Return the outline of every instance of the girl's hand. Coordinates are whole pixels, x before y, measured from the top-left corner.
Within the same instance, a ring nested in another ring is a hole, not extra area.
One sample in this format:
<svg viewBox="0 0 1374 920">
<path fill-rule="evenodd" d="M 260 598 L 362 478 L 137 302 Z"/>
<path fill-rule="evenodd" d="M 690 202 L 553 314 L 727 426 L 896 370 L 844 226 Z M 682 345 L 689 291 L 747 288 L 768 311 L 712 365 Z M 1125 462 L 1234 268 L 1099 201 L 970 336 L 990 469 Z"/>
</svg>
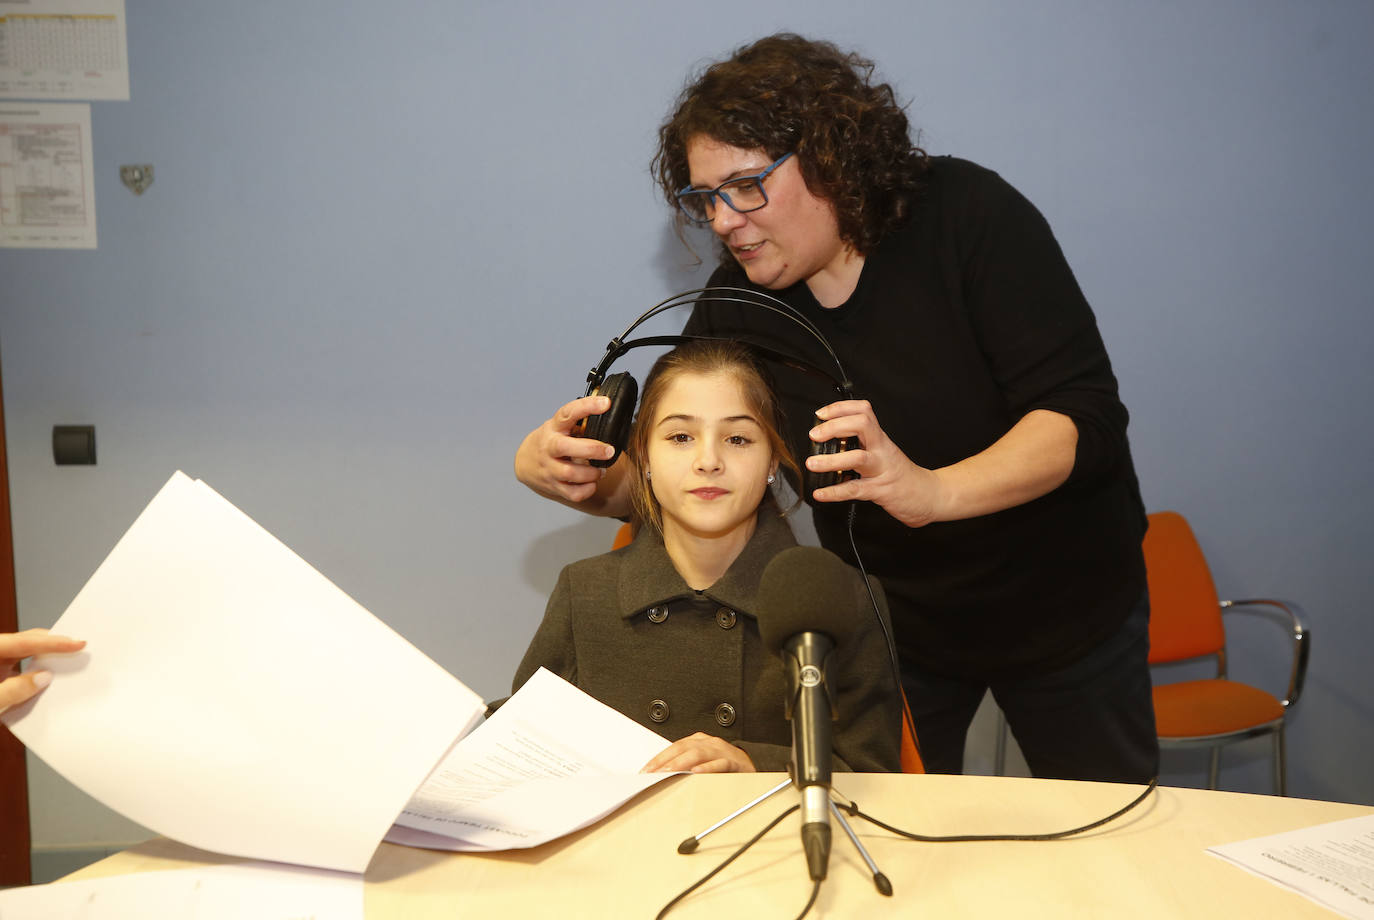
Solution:
<svg viewBox="0 0 1374 920">
<path fill-rule="evenodd" d="M 698 732 L 670 745 L 652 759 L 642 768 L 641 773 L 688 771 L 694 773 L 756 772 L 753 762 L 745 751 L 716 736 Z"/>
</svg>

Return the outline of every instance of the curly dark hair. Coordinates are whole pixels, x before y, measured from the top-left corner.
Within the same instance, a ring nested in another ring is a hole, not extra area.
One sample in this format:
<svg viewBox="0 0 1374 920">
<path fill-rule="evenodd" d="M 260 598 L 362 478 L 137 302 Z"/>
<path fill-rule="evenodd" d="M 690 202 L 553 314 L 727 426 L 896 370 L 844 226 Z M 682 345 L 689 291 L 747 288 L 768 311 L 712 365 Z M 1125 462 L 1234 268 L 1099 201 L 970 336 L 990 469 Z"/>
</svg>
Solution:
<svg viewBox="0 0 1374 920">
<path fill-rule="evenodd" d="M 690 184 L 686 150 L 690 138 L 701 136 L 742 149 L 763 149 L 771 160 L 791 151 L 797 157 L 808 189 L 835 207 L 840 237 L 860 254 L 868 255 L 887 232 L 904 224 L 921 192 L 928 161 L 925 152 L 912 144 L 907 118 L 890 84 L 872 84 L 873 62 L 823 41 L 810 40 L 791 33 L 777 33 L 740 48 L 728 59 L 710 65 L 684 89 L 670 118 L 659 128 L 659 144 L 651 168 L 668 203 L 676 208 L 676 192 Z"/>
</svg>

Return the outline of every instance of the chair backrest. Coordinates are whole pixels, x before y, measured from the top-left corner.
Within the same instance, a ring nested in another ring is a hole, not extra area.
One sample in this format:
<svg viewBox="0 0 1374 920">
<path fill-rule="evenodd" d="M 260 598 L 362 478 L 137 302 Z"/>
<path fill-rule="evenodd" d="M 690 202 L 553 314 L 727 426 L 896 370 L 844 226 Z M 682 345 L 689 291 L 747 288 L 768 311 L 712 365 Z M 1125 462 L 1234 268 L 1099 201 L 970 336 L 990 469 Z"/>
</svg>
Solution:
<svg viewBox="0 0 1374 920">
<path fill-rule="evenodd" d="M 908 704 L 904 692 L 900 691 L 902 699 L 902 724 L 900 748 L 900 768 L 903 773 L 923 774 L 926 772 L 916 739 L 913 735 L 911 729 L 912 721 Z"/>
<path fill-rule="evenodd" d="M 1225 641 L 1218 596 L 1206 560 L 1186 519 L 1175 511 L 1163 511 L 1149 514 L 1149 526 L 1143 542 L 1151 609 L 1149 625 L 1150 647 L 1149 663 L 1158 664 L 1217 654 L 1223 650 Z"/>
</svg>

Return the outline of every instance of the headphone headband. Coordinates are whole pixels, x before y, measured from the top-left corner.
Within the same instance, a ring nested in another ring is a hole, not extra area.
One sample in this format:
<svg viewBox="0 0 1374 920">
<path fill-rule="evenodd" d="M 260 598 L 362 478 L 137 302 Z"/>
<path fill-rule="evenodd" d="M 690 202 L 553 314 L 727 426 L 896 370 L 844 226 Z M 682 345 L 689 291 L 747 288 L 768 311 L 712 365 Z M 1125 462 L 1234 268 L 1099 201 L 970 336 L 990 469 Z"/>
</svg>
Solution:
<svg viewBox="0 0 1374 920">
<path fill-rule="evenodd" d="M 623 333 L 610 341 L 603 359 L 588 373 L 586 395 L 591 395 L 603 381 L 606 373 L 614 362 L 631 349 L 651 345 L 679 345 L 687 342 L 721 340 L 715 337 L 675 335 L 671 336 L 650 336 L 627 341 L 629 334 L 647 320 L 669 309 L 690 304 L 715 302 L 736 303 L 770 310 L 787 318 L 808 332 L 824 349 L 833 361 L 838 372 L 836 376 L 817 367 L 806 360 L 753 342 L 745 343 L 763 356 L 783 365 L 824 379 L 831 383 L 841 398 L 852 399 L 852 384 L 833 349 L 817 327 L 806 317 L 785 301 L 770 295 L 748 289 L 729 287 L 714 287 L 692 290 L 675 295 L 655 305 L 630 324 Z"/>
</svg>

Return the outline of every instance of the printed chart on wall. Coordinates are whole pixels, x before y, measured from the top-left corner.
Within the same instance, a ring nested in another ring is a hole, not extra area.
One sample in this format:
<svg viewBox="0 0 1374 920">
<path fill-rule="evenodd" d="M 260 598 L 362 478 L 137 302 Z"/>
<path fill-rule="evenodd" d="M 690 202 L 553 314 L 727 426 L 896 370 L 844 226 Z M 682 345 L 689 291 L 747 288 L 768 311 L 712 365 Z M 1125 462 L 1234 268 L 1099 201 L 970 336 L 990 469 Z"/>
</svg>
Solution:
<svg viewBox="0 0 1374 920">
<path fill-rule="evenodd" d="M 21 248 L 95 249 L 97 245 L 90 105 L 69 103 L 0 103 L 0 247 Z"/>
<path fill-rule="evenodd" d="M 126 100 L 130 97 L 124 0 L 0 0 L 0 99 L 87 100 Z"/>
</svg>

